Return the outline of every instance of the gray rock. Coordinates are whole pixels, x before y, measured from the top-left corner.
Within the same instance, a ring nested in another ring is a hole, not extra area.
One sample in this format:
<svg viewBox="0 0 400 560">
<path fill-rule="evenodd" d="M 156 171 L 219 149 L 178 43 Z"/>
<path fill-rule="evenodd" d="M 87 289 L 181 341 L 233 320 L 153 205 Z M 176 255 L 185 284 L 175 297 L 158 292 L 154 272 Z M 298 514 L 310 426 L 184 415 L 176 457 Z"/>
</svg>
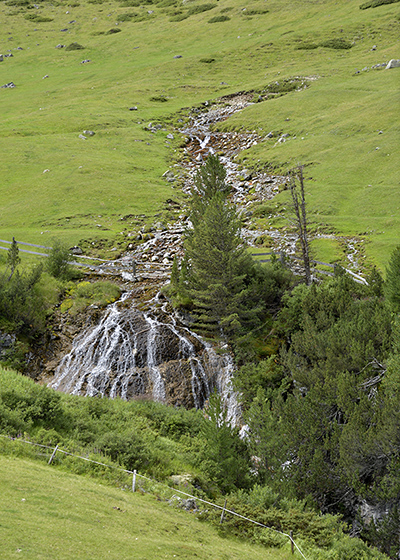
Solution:
<svg viewBox="0 0 400 560">
<path fill-rule="evenodd" d="M 92 61 L 88 59 L 84 59 L 86 60 L 81 61 L 81 64 L 89 63 Z"/>
<path fill-rule="evenodd" d="M 65 45 L 61 44 L 58 44 L 55 48 L 59 49 L 64 48 L 65 48 Z"/>
<path fill-rule="evenodd" d="M 86 140 L 86 137 L 84 135 L 80 134 L 79 133 L 79 138 L 85 140 Z"/>
<path fill-rule="evenodd" d="M 69 250 L 72 254 L 77 255 L 82 255 L 83 253 L 82 249 L 78 246 L 74 246 L 69 249 Z"/>
<path fill-rule="evenodd" d="M 129 108 L 130 111 L 134 111 L 138 110 L 137 106 L 134 106 Z"/>
<path fill-rule="evenodd" d="M 3 56 L 1 53 L 0 58 L 0 62 L 4 61 L 3 60 Z"/>
<path fill-rule="evenodd" d="M 0 88 L 15 88 L 16 86 L 13 82 L 9 82 L 11 83 L 8 83 L 2 86 L 0 86 Z"/>
<path fill-rule="evenodd" d="M 4 57 L 5 58 L 13 57 L 13 54 L 11 53 L 7 54 L 5 54 Z"/>
<path fill-rule="evenodd" d="M 388 63 L 386 67 L 386 69 L 388 69 L 400 67 L 400 60 L 396 59 L 391 59 Z"/>
<path fill-rule="evenodd" d="M 375 51 L 377 48 L 377 46 L 375 45 L 370 49 L 373 51 Z"/>
<path fill-rule="evenodd" d="M 176 55 L 172 58 L 177 59 L 182 58 L 182 55 Z"/>
<path fill-rule="evenodd" d="M 94 136 L 95 134 L 95 132 L 90 130 L 84 130 L 83 133 L 84 135 L 89 136 Z"/>
<path fill-rule="evenodd" d="M 273 138 L 273 132 L 272 131 L 270 132 L 266 135 L 266 138 Z"/>
<path fill-rule="evenodd" d="M 50 78 L 49 77 L 49 75 L 45 75 L 45 77 L 44 75 L 42 79 Z"/>
<path fill-rule="evenodd" d="M 170 133 L 170 134 L 167 135 L 167 139 L 173 140 L 174 139 L 174 135 Z"/>
</svg>

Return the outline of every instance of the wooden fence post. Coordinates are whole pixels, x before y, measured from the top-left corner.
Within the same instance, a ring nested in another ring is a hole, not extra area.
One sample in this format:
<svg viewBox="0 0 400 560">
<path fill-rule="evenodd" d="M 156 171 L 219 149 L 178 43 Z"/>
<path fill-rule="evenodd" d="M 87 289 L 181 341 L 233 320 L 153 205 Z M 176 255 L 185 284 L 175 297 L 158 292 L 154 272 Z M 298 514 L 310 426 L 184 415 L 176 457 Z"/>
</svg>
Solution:
<svg viewBox="0 0 400 560">
<path fill-rule="evenodd" d="M 290 534 L 291 546 L 291 553 L 294 554 L 294 545 L 293 536 L 293 532 L 294 531 L 290 530 Z"/>
<path fill-rule="evenodd" d="M 135 470 L 133 472 L 132 487 L 132 491 L 134 494 L 135 490 L 136 482 L 136 477 L 137 471 Z"/>
<path fill-rule="evenodd" d="M 225 500 L 224 506 L 222 511 L 220 520 L 220 524 L 222 524 L 224 519 L 224 514 L 226 507 L 227 501 L 227 497 Z"/>
<path fill-rule="evenodd" d="M 57 444 L 48 462 L 48 464 L 49 466 L 52 462 L 56 454 L 59 444 Z"/>
</svg>

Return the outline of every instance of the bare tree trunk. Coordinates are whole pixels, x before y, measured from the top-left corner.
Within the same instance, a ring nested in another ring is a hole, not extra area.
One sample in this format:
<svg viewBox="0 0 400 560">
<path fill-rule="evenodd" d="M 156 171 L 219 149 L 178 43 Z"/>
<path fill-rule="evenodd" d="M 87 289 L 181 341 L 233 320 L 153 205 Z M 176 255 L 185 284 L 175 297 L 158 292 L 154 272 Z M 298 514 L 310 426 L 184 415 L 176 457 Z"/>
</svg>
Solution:
<svg viewBox="0 0 400 560">
<path fill-rule="evenodd" d="M 300 242 L 307 285 L 311 284 L 310 252 L 308 236 L 308 225 L 306 211 L 306 205 L 304 187 L 303 167 L 301 166 L 290 172 L 291 178 L 291 184 L 290 186 L 294 209 L 296 217 L 296 225 L 298 232 Z"/>
</svg>

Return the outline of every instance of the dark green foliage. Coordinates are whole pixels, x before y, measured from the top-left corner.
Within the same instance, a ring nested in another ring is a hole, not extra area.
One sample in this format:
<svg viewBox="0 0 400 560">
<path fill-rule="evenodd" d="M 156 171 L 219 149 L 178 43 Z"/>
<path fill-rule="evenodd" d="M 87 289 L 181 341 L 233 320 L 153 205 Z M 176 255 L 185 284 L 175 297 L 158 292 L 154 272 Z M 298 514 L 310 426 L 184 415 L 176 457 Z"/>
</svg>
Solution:
<svg viewBox="0 0 400 560">
<path fill-rule="evenodd" d="M 263 15 L 269 12 L 269 10 L 265 9 L 245 9 L 247 10 L 242 10 L 242 15 L 246 16 Z"/>
<path fill-rule="evenodd" d="M 234 389 L 239 392 L 242 401 L 245 407 L 252 403 L 261 388 L 265 392 L 277 390 L 280 386 L 283 378 L 283 370 L 276 356 L 271 357 L 258 363 L 248 363 L 244 365 L 235 372 L 235 376 L 233 382 Z"/>
<path fill-rule="evenodd" d="M 53 246 L 46 261 L 46 267 L 49 273 L 55 278 L 66 280 L 71 280 L 74 276 L 74 268 L 69 264 L 72 259 L 72 256 L 69 250 L 64 244 L 57 240 L 53 240 Z"/>
<path fill-rule="evenodd" d="M 34 425 L 54 425 L 61 416 L 60 395 L 44 386 L 36 385 L 28 379 L 21 376 L 14 381 L 15 374 L 9 374 L 1 373 L 2 377 L 0 385 L 0 428 L 1 432 L 16 436 L 19 432 L 28 430 Z"/>
<path fill-rule="evenodd" d="M 106 32 L 105 31 L 105 35 L 110 35 L 114 34 L 119 33 L 122 31 L 120 28 L 112 28 Z"/>
<path fill-rule="evenodd" d="M 360 5 L 360 9 L 364 9 L 373 8 L 383 5 L 395 3 L 399 2 L 400 0 L 370 0 Z"/>
<path fill-rule="evenodd" d="M 76 42 L 71 42 L 65 49 L 66 51 L 70 51 L 81 50 L 85 48 L 85 47 L 80 44 Z"/>
<path fill-rule="evenodd" d="M 37 289 L 37 285 L 40 279 L 43 267 L 39 266 L 21 275 L 18 270 L 8 281 L 4 277 L 0 279 L 0 320 L 9 331 L 16 332 L 21 332 L 33 336 L 44 329 L 46 308 L 42 297 Z"/>
<path fill-rule="evenodd" d="M 180 12 L 178 13 L 177 13 L 170 18 L 170 22 L 179 22 L 184 20 L 188 18 L 189 16 L 188 12 Z"/>
<path fill-rule="evenodd" d="M 304 85 L 304 81 L 298 78 L 290 78 L 280 81 L 272 82 L 263 88 L 260 92 L 262 94 L 266 93 L 270 93 L 281 94 L 290 92 L 295 90 L 303 85 Z"/>
<path fill-rule="evenodd" d="M 9 280 L 11 279 L 17 266 L 20 264 L 21 260 L 19 254 L 19 249 L 17 243 L 13 237 L 13 240 L 9 249 L 7 252 L 7 257 L 6 264 L 10 267 L 11 271 L 10 275 L 8 279 Z"/>
<path fill-rule="evenodd" d="M 226 176 L 226 172 L 223 166 L 220 162 L 218 156 L 209 155 L 205 163 L 196 175 L 194 181 L 196 192 L 193 196 L 192 205 L 192 215 L 199 212 L 202 213 L 202 209 L 207 202 L 216 194 L 221 193 L 224 195 L 228 195 L 230 191 L 230 185 L 226 184 L 225 180 Z M 200 209 L 196 210 L 199 205 Z"/>
<path fill-rule="evenodd" d="M 190 7 L 188 11 L 189 16 L 205 12 L 210 10 L 216 7 L 216 4 L 212 4 L 208 3 L 210 4 L 202 4 Z"/>
<path fill-rule="evenodd" d="M 386 270 L 386 280 L 384 288 L 385 295 L 391 307 L 394 312 L 399 313 L 400 311 L 400 244 L 393 252 L 390 259 L 388 266 Z"/>
<path fill-rule="evenodd" d="M 153 102 L 159 102 L 163 103 L 168 101 L 168 98 L 164 96 L 160 95 L 156 96 L 154 96 L 150 97 L 150 101 Z"/>
<path fill-rule="evenodd" d="M 327 48 L 340 50 L 345 49 L 343 50 L 349 49 L 353 46 L 351 42 L 345 39 L 341 38 L 334 38 L 320 43 L 320 46 Z"/>
<path fill-rule="evenodd" d="M 354 283 L 348 276 L 339 276 L 318 286 L 297 286 L 285 300 L 285 306 L 279 318 L 289 345 L 281 354 L 281 362 L 286 373 L 286 385 L 281 386 L 271 400 L 271 392 L 258 393 L 249 410 L 250 425 L 257 437 L 263 439 L 265 475 L 271 475 L 269 458 L 273 458 L 273 472 L 286 462 L 286 466 L 282 474 L 300 497 L 311 494 L 323 509 L 330 510 L 333 504 L 343 503 L 344 496 L 358 493 L 362 489 L 381 484 L 390 463 L 389 449 L 382 458 L 382 444 L 393 430 L 393 414 L 386 413 L 392 420 L 378 421 L 389 402 L 383 392 L 376 392 L 384 378 L 384 362 L 390 353 L 391 333 L 391 321 L 390 314 L 380 298 L 369 297 L 368 288 Z"/>
<path fill-rule="evenodd" d="M 5 5 L 10 6 L 14 6 L 18 7 L 23 6 L 27 6 L 30 4 L 30 0 L 7 0 L 5 3 Z"/>
<path fill-rule="evenodd" d="M 209 20 L 208 19 L 208 23 L 215 23 L 228 21 L 231 19 L 227 16 L 223 15 L 219 15 L 214 17 Z"/>
<path fill-rule="evenodd" d="M 49 22 L 53 21 L 53 18 L 45 17 L 47 16 L 42 16 L 38 14 L 27 14 L 23 17 L 26 19 L 37 23 L 44 22 Z"/>
<path fill-rule="evenodd" d="M 202 464 L 202 468 L 224 493 L 230 492 L 236 488 L 241 488 L 249 486 L 250 482 L 250 464 L 249 457 L 246 446 L 243 441 L 239 438 L 238 429 L 231 427 L 227 416 L 227 412 L 223 405 L 220 395 L 215 393 L 210 397 L 206 412 L 207 416 L 204 420 L 202 426 L 202 434 L 206 444 Z"/>
<path fill-rule="evenodd" d="M 215 59 L 213 58 L 201 58 L 199 61 L 199 62 L 209 64 L 215 62 Z"/>
</svg>

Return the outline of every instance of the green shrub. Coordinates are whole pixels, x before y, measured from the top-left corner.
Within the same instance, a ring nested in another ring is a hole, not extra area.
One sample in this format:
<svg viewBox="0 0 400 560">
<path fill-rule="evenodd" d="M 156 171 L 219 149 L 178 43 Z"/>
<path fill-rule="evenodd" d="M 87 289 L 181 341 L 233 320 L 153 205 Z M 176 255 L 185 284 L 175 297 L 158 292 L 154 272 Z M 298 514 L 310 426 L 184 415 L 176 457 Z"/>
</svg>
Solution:
<svg viewBox="0 0 400 560">
<path fill-rule="evenodd" d="M 201 58 L 199 61 L 199 62 L 209 64 L 215 62 L 215 59 L 213 58 Z"/>
<path fill-rule="evenodd" d="M 344 50 L 352 48 L 352 46 L 351 42 L 345 39 L 341 38 L 334 38 L 320 43 L 320 46 L 327 48 L 335 49 L 339 50 L 344 49 Z"/>
<path fill-rule="evenodd" d="M 63 280 L 71 280 L 74 276 L 74 271 L 72 265 L 69 264 L 72 259 L 72 256 L 68 248 L 64 244 L 57 240 L 53 240 L 53 245 L 46 262 L 46 267 L 49 274 L 55 278 Z M 71 48 L 71 45 L 78 45 L 77 43 L 73 43 L 67 47 L 66 50 L 75 50 L 75 47 Z M 78 50 L 84 47 L 78 46 Z"/>
<path fill-rule="evenodd" d="M 102 307 L 115 301 L 120 295 L 120 291 L 119 287 L 111 282 L 103 281 L 92 283 L 84 281 L 70 287 L 72 288 L 67 292 L 67 296 L 62 303 L 59 310 L 63 313 L 67 311 L 72 315 L 76 314 L 84 309 L 89 305 L 95 305 L 99 307 Z"/>
<path fill-rule="evenodd" d="M 5 5 L 9 6 L 13 6 L 18 7 L 27 6 L 30 4 L 30 0 L 7 0 L 5 3 Z"/>
<path fill-rule="evenodd" d="M 71 42 L 65 49 L 66 51 L 70 51 L 81 50 L 85 48 L 85 47 L 80 44 L 76 42 Z"/>
<path fill-rule="evenodd" d="M 374 8 L 379 6 L 382 5 L 390 4 L 399 2 L 400 0 L 371 0 L 369 1 L 364 3 L 359 6 L 361 10 L 362 9 Z"/>
<path fill-rule="evenodd" d="M 40 22 L 49 22 L 53 21 L 53 18 L 51 18 L 39 15 L 40 14 L 27 14 L 23 17 L 26 19 L 35 22 L 39 23 Z"/>
<path fill-rule="evenodd" d="M 150 97 L 150 101 L 153 102 L 161 102 L 161 103 L 169 101 L 168 100 L 168 98 L 164 96 L 160 95 L 158 96 L 154 96 Z"/>
<path fill-rule="evenodd" d="M 183 12 L 185 13 L 180 13 L 176 14 L 170 18 L 170 22 L 179 22 L 184 20 L 188 18 L 189 16 L 188 12 Z"/>
<path fill-rule="evenodd" d="M 214 17 L 209 20 L 208 19 L 208 23 L 215 23 L 228 21 L 231 19 L 227 16 L 223 15 L 219 15 Z"/>
<path fill-rule="evenodd" d="M 198 14 L 203 12 L 208 11 L 216 7 L 216 4 L 201 4 L 199 5 L 190 7 L 188 11 L 189 15 L 193 15 Z"/>
<path fill-rule="evenodd" d="M 122 31 L 120 28 L 112 28 L 106 32 L 105 31 L 105 35 L 110 35 L 118 33 Z"/>
<path fill-rule="evenodd" d="M 269 10 L 265 9 L 247 9 L 242 11 L 242 15 L 247 16 L 261 15 L 265 14 L 269 12 Z"/>
</svg>

